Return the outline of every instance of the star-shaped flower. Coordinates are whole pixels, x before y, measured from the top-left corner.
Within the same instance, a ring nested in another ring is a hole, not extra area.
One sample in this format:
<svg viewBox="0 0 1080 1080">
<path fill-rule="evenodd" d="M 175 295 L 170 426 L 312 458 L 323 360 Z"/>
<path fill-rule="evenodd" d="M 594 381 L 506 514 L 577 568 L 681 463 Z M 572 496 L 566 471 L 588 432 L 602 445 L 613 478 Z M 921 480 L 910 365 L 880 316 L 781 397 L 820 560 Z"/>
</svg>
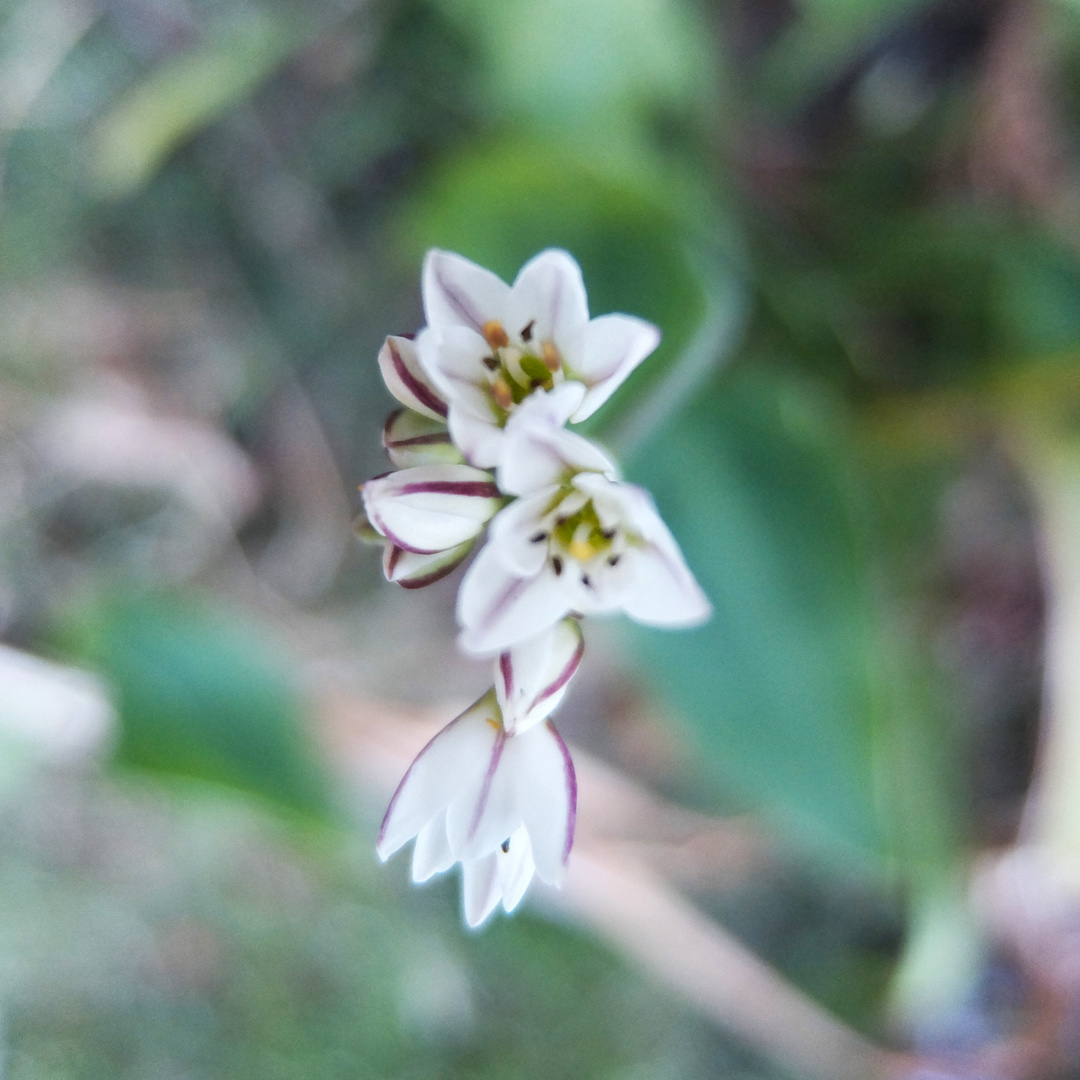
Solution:
<svg viewBox="0 0 1080 1080">
<path fill-rule="evenodd" d="M 462 630 L 459 643 L 468 652 L 483 655 L 511 647 L 571 613 L 596 614 L 621 610 L 642 624 L 685 628 L 704 621 L 712 610 L 646 490 L 618 479 L 614 463 L 594 444 L 559 425 L 576 392 L 569 385 L 528 400 L 507 424 L 503 461 L 498 471 L 499 490 L 519 496 L 491 520 L 487 543 L 465 575 L 458 597 L 457 614 Z"/>
<path fill-rule="evenodd" d="M 419 358 L 430 385 L 447 404 L 447 419 L 451 436 L 470 464 L 485 469 L 499 465 L 504 426 L 520 404 L 537 390 L 548 390 L 571 381 L 583 385 L 582 396 L 568 420 L 581 422 L 601 406 L 660 341 L 660 331 L 652 324 L 625 314 L 610 314 L 590 319 L 580 267 L 567 252 L 550 248 L 528 261 L 510 287 L 491 272 L 458 255 L 437 249 L 427 253 L 422 276 L 422 292 L 427 325 L 416 340 Z"/>
<path fill-rule="evenodd" d="M 550 884 L 560 882 L 572 844 L 576 812 L 576 780 L 569 752 L 548 717 L 562 698 L 583 654 L 582 637 L 577 623 L 569 618 L 495 659 L 495 687 L 441 731 L 421 751 L 402 780 L 385 815 L 377 844 L 378 856 L 385 860 L 415 835 L 412 878 L 419 883 L 461 861 L 465 915 L 472 927 L 483 921 L 500 902 L 508 913 L 519 903 L 535 873 Z"/>
</svg>

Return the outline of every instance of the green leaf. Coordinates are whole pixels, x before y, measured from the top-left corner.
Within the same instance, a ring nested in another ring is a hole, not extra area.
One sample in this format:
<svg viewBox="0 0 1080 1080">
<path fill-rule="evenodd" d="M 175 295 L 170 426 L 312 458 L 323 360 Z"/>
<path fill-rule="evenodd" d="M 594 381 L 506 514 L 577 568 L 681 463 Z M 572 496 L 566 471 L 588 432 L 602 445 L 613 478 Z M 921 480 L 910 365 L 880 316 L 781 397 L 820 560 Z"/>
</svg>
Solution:
<svg viewBox="0 0 1080 1080">
<path fill-rule="evenodd" d="M 739 794 L 802 833 L 862 851 L 883 850 L 884 838 L 875 800 L 870 653 L 872 641 L 866 552 L 853 515 L 851 481 L 834 435 L 837 418 L 832 405 L 770 375 L 749 372 L 724 381 L 661 432 L 638 456 L 630 475 L 650 488 L 716 611 L 708 624 L 691 632 L 635 631 L 633 639 L 658 690 L 683 712 L 698 746 L 703 769 L 718 791 Z"/>
<path fill-rule="evenodd" d="M 164 597 L 122 598 L 93 611 L 74 632 L 75 649 L 82 661 L 95 667 L 108 678 L 118 699 L 121 731 L 117 753 L 120 763 L 217 782 L 253 792 L 301 812 L 319 814 L 327 810 L 326 790 L 301 726 L 301 711 L 297 693 L 274 649 L 256 630 L 233 615 L 200 604 Z"/>
</svg>

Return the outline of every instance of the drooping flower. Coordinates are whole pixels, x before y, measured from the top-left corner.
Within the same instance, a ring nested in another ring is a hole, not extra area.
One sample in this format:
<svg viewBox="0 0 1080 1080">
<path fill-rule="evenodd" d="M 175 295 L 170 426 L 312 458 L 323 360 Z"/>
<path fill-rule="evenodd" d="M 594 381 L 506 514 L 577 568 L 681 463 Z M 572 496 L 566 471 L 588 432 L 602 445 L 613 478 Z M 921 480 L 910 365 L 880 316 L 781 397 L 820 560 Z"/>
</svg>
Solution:
<svg viewBox="0 0 1080 1080">
<path fill-rule="evenodd" d="M 618 479 L 614 463 L 596 445 L 560 426 L 560 419 L 571 405 L 569 386 L 530 398 L 508 422 L 498 480 L 501 491 L 519 496 L 491 520 L 488 542 L 469 569 L 459 592 L 457 609 L 462 649 L 475 654 L 489 654 L 511 647 L 571 613 L 598 614 L 620 610 L 642 624 L 679 628 L 701 623 L 712 610 L 646 490 Z"/>
<path fill-rule="evenodd" d="M 537 390 L 548 390 L 567 382 L 581 383 L 584 392 L 569 418 L 574 423 L 589 417 L 657 346 L 661 335 L 654 325 L 629 315 L 610 314 L 590 319 L 580 267 L 567 252 L 550 248 L 528 261 L 510 287 L 491 272 L 458 255 L 437 249 L 427 253 L 422 276 L 422 292 L 427 325 L 417 340 L 418 355 L 429 382 L 448 406 L 446 415 L 451 436 L 470 464 L 491 469 L 500 463 L 503 427 L 520 404 Z"/>
<path fill-rule="evenodd" d="M 450 573 L 467 555 L 487 522 L 503 504 L 504 500 L 491 474 L 463 464 L 433 464 L 403 468 L 366 482 L 362 488 L 366 523 L 384 542 L 383 570 L 387 579 L 410 588 L 423 587 Z"/>
<path fill-rule="evenodd" d="M 415 836 L 412 879 L 419 883 L 459 862 L 462 866 L 465 917 L 471 926 L 479 925 L 500 902 L 508 913 L 520 902 L 534 874 L 553 885 L 560 882 L 573 840 L 576 811 L 576 781 L 569 751 L 549 718 L 581 661 L 583 647 L 579 624 L 569 618 L 495 659 L 495 687 L 437 734 L 414 760 L 390 802 L 378 838 L 377 853 L 383 861 Z"/>
</svg>

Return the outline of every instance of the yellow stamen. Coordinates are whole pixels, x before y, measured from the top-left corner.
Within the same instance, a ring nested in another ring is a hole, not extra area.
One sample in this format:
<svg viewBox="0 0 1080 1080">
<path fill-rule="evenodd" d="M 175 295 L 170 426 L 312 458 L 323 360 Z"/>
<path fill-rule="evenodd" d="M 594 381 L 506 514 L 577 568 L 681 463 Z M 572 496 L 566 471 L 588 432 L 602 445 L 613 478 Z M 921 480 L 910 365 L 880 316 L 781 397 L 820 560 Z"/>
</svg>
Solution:
<svg viewBox="0 0 1080 1080">
<path fill-rule="evenodd" d="M 492 391 L 496 402 L 503 410 L 509 410 L 512 406 L 514 402 L 512 391 L 506 379 L 500 376 L 492 385 Z"/>
<path fill-rule="evenodd" d="M 490 718 L 486 718 L 486 723 L 492 727 L 496 731 L 501 730 L 502 725 L 498 721 L 493 718 L 488 717 Z"/>
<path fill-rule="evenodd" d="M 550 341 L 545 341 L 542 345 L 542 358 L 545 366 L 553 373 L 558 370 L 561 365 L 561 355 L 556 345 Z"/>
<path fill-rule="evenodd" d="M 597 553 L 597 549 L 589 542 L 584 540 L 574 539 L 568 546 L 568 553 L 576 560 L 582 563 L 587 562 L 593 558 Z"/>
<path fill-rule="evenodd" d="M 482 328 L 482 335 L 489 346 L 493 349 L 498 349 L 506 346 L 509 342 L 508 336 L 499 320 L 490 320 L 485 322 Z"/>
</svg>

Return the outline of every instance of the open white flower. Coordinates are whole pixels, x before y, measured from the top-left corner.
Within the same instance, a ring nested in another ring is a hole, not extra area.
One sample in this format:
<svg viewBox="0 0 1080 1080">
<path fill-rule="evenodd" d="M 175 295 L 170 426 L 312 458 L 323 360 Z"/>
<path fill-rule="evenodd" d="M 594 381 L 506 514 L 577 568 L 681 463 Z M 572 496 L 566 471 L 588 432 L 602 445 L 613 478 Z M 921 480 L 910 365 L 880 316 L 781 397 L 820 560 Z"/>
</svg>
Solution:
<svg viewBox="0 0 1080 1080">
<path fill-rule="evenodd" d="M 567 252 L 550 248 L 528 261 L 510 287 L 491 272 L 458 255 L 437 249 L 427 253 L 422 276 L 422 292 L 427 325 L 417 340 L 418 356 L 431 385 L 448 404 L 447 418 L 452 438 L 472 465 L 489 469 L 500 464 L 503 430 L 508 418 L 536 389 L 549 390 L 567 381 L 582 384 L 582 395 L 569 418 L 574 423 L 588 418 L 659 344 L 660 332 L 654 325 L 625 314 L 610 314 L 589 320 L 586 294 L 579 266 Z"/>
<path fill-rule="evenodd" d="M 465 917 L 471 926 L 479 925 L 500 902 L 508 913 L 519 903 L 535 873 L 550 884 L 560 883 L 572 844 L 576 811 L 576 781 L 569 751 L 548 718 L 580 663 L 583 649 L 580 629 L 573 620 L 566 620 L 495 660 L 496 686 L 437 734 L 417 756 L 394 794 L 380 830 L 376 851 L 383 861 L 416 836 L 412 865 L 412 879 L 419 883 L 461 861 Z"/>
<path fill-rule="evenodd" d="M 487 522 L 505 502 L 491 474 L 462 464 L 435 464 L 404 468 L 366 482 L 362 488 L 366 523 L 384 542 L 383 570 L 387 579 L 410 588 L 417 588 L 434 582 L 452 571 L 467 555 Z"/>
<path fill-rule="evenodd" d="M 704 621 L 712 610 L 646 490 L 618 479 L 611 459 L 589 441 L 557 425 L 568 403 L 561 400 L 568 391 L 560 388 L 550 394 L 537 395 L 522 406 L 507 424 L 503 461 L 498 472 L 500 490 L 520 496 L 491 520 L 488 542 L 466 574 L 459 592 L 457 610 L 462 648 L 477 655 L 508 649 L 571 613 L 596 614 L 621 610 L 642 624 L 685 628 Z"/>
</svg>

